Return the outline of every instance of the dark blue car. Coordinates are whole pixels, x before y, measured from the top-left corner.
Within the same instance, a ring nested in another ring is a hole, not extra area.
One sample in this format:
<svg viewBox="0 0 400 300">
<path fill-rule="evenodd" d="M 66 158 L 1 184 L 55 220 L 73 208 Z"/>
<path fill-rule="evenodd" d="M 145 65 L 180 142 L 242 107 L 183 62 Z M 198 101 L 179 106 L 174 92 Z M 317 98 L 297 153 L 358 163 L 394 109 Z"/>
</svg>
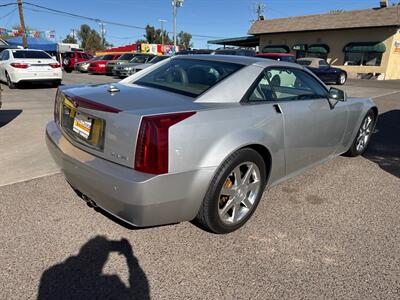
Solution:
<svg viewBox="0 0 400 300">
<path fill-rule="evenodd" d="M 339 85 L 343 85 L 347 79 L 347 75 L 346 71 L 342 70 L 343 69 L 333 67 L 327 63 L 324 59 L 318 58 L 313 58 L 301 58 L 297 60 L 297 63 L 307 67 L 311 71 L 315 74 L 325 83 L 334 83 Z"/>
</svg>

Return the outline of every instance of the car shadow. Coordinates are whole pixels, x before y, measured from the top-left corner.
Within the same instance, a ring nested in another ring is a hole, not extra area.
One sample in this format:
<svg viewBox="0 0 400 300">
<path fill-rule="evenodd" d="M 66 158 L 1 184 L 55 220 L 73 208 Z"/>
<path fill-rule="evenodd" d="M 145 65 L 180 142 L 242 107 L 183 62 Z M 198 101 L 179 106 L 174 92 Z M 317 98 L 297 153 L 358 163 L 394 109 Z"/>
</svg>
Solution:
<svg viewBox="0 0 400 300">
<path fill-rule="evenodd" d="M 18 109 L 16 110 L 0 110 L 0 128 L 4 127 L 18 117 L 23 111 L 24 110 Z"/>
<path fill-rule="evenodd" d="M 38 295 L 38 300 L 53 299 L 150 299 L 150 293 L 148 280 L 144 272 L 141 268 L 129 242 L 125 239 L 121 239 L 120 241 L 110 240 L 103 236 L 96 236 L 81 247 L 78 255 L 69 257 L 64 261 L 51 267 L 44 272 L 40 281 Z M 111 275 L 101 274 L 111 252 L 116 252 L 125 257 L 129 271 L 129 286 L 127 287 L 121 280 L 118 275 Z"/>
<path fill-rule="evenodd" d="M 53 88 L 57 88 L 50 82 L 20 82 L 22 83 L 18 83 L 16 88 L 19 89 L 23 90 L 26 89 L 42 89 Z"/>
<path fill-rule="evenodd" d="M 372 137 L 367 150 L 363 156 L 368 159 L 378 164 L 382 169 L 391 174 L 400 178 L 400 110 L 392 110 L 379 115 L 376 132 Z"/>
</svg>

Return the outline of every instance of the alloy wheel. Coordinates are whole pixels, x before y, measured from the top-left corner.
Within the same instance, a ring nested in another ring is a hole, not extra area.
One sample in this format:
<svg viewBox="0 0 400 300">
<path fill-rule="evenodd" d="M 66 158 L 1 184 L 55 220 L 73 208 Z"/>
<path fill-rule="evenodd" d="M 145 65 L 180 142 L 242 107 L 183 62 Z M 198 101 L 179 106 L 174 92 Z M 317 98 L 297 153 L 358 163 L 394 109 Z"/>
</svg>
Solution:
<svg viewBox="0 0 400 300">
<path fill-rule="evenodd" d="M 340 77 L 339 81 L 340 79 L 340 84 L 343 85 L 345 83 L 346 79 L 345 73 L 344 75 L 343 72 L 340 76 Z"/>
<path fill-rule="evenodd" d="M 361 126 L 357 136 L 356 143 L 356 150 L 360 153 L 365 149 L 369 141 L 370 137 L 372 133 L 373 125 L 373 119 L 371 115 L 368 115 L 364 120 Z"/>
<path fill-rule="evenodd" d="M 218 209 L 218 214 L 222 222 L 229 225 L 235 225 L 245 218 L 252 210 L 258 195 L 260 191 L 261 183 L 260 171 L 257 165 L 252 162 L 246 162 L 235 167 L 225 180 L 219 196 Z"/>
</svg>

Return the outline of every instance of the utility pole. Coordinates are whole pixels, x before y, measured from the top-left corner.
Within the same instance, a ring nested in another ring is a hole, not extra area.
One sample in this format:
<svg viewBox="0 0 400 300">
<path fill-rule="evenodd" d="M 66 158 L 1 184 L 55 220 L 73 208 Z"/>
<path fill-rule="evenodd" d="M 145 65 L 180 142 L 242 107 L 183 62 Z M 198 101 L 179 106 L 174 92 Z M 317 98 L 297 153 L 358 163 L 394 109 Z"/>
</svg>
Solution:
<svg viewBox="0 0 400 300">
<path fill-rule="evenodd" d="M 164 23 L 168 22 L 167 21 L 162 19 L 159 19 L 159 20 L 161 27 L 161 38 L 162 50 L 163 55 L 164 53 Z"/>
<path fill-rule="evenodd" d="M 177 8 L 182 7 L 183 5 L 184 0 L 172 0 L 173 12 L 173 26 L 174 44 L 174 52 L 176 51 L 177 43 L 176 25 L 176 22 Z"/>
<path fill-rule="evenodd" d="M 71 29 L 72 33 L 72 36 L 74 40 L 75 38 L 75 29 Z"/>
<path fill-rule="evenodd" d="M 22 4 L 22 0 L 17 0 L 18 9 L 19 11 L 20 23 L 20 27 L 22 31 L 22 38 L 23 48 L 27 48 L 27 41 L 25 25 L 23 10 Z"/>
<path fill-rule="evenodd" d="M 104 24 L 101 20 L 99 24 L 101 28 L 101 41 L 103 48 L 105 45 L 105 35 Z"/>
</svg>

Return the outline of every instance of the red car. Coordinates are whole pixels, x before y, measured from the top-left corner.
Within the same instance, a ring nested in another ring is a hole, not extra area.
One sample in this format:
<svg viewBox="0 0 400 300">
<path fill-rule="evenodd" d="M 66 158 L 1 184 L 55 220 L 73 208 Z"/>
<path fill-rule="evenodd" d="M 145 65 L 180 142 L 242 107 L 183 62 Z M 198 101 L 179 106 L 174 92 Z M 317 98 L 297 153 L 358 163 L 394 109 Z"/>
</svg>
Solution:
<svg viewBox="0 0 400 300">
<path fill-rule="evenodd" d="M 108 61 L 110 61 L 115 60 L 121 56 L 121 54 L 107 54 L 106 56 L 105 54 L 101 60 L 94 61 L 90 63 L 88 70 L 89 73 L 96 74 L 106 74 L 106 65 Z"/>
<path fill-rule="evenodd" d="M 259 57 L 281 61 L 296 63 L 296 59 L 294 55 L 289 53 L 260 53 L 255 56 Z"/>
<path fill-rule="evenodd" d="M 64 54 L 63 65 L 64 70 L 68 73 L 72 72 L 75 68 L 75 64 L 81 62 L 90 60 L 92 57 L 91 55 L 86 53 L 82 51 L 69 51 Z"/>
</svg>

